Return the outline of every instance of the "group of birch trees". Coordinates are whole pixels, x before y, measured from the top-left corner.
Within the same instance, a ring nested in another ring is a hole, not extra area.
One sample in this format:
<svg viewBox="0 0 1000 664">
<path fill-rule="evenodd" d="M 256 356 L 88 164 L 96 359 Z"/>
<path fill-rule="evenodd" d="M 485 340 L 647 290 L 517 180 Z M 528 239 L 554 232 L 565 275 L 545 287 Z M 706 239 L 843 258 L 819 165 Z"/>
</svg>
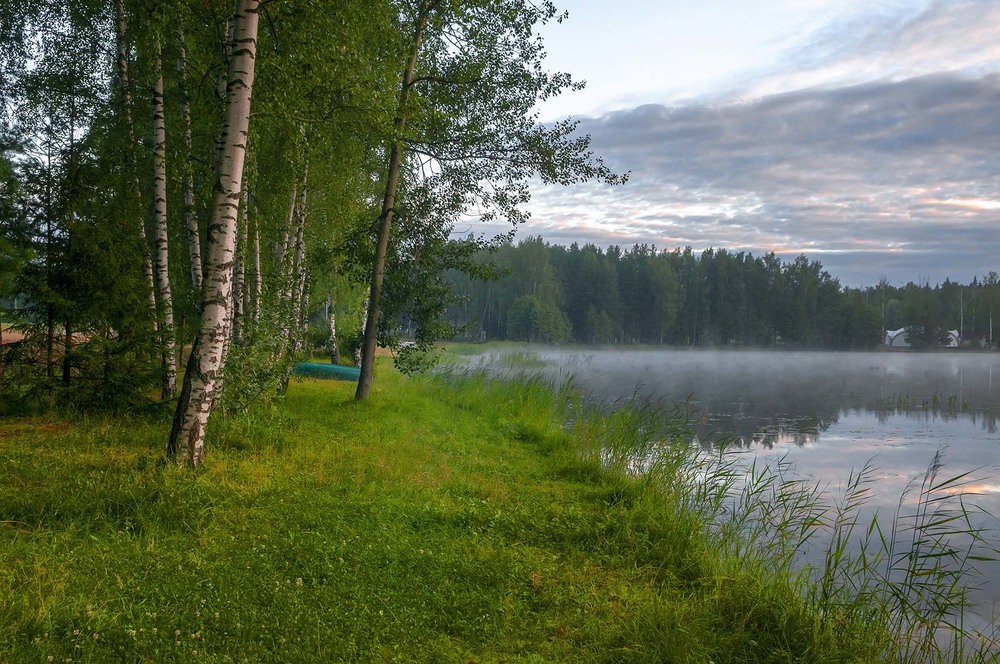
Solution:
<svg viewBox="0 0 1000 664">
<path fill-rule="evenodd" d="M 168 450 L 174 458 L 196 466 L 203 462 L 206 425 L 214 409 L 238 409 L 286 387 L 293 357 L 302 350 L 308 320 L 329 322 L 331 358 L 356 345 L 362 370 L 356 397 L 364 399 L 372 386 L 375 345 L 393 343 L 403 318 L 416 329 L 419 346 L 447 332 L 448 268 L 483 274 L 473 254 L 504 238 L 452 239 L 452 224 L 470 216 L 521 223 L 531 181 L 566 184 L 586 179 L 621 182 L 594 156 L 571 122 L 540 125 L 533 110 L 538 102 L 576 84 L 565 74 L 545 71 L 538 25 L 563 18 L 550 3 L 524 0 L 346 0 L 334 3 L 297 0 L 34 0 L 25 7 L 6 2 L 0 10 L 0 309 L 23 337 L 2 347 L 0 389 L 8 403 L 142 406 L 153 388 L 176 410 Z"/>
</svg>

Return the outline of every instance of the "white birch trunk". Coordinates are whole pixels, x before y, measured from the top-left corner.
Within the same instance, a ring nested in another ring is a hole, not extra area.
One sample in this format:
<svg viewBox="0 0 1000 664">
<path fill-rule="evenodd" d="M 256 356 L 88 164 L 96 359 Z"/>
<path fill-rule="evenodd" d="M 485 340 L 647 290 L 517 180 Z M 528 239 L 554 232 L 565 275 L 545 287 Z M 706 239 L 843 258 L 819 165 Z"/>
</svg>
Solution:
<svg viewBox="0 0 1000 664">
<path fill-rule="evenodd" d="M 300 305 L 300 314 L 298 320 L 297 331 L 293 346 L 293 357 L 306 350 L 310 305 L 310 291 L 304 290 Z M 308 280 L 308 272 L 304 270 L 301 274 L 302 287 L 304 289 Z"/>
<path fill-rule="evenodd" d="M 178 31 L 179 51 L 178 68 L 180 101 L 183 124 L 182 138 L 183 142 L 183 192 L 184 216 L 187 233 L 190 273 L 193 290 L 196 295 L 200 294 L 202 283 L 202 263 L 199 228 L 195 213 L 193 168 L 192 159 L 192 126 L 190 101 L 187 90 L 187 62 L 184 31 L 179 26 Z"/>
<path fill-rule="evenodd" d="M 297 222 L 293 261 L 289 277 L 290 298 L 285 323 L 282 327 L 283 339 L 283 346 L 285 351 L 293 355 L 298 351 L 301 334 L 301 321 L 303 306 L 305 279 L 305 240 L 304 233 L 306 218 L 307 190 L 306 180 L 307 172 L 304 177 L 296 213 Z"/>
<path fill-rule="evenodd" d="M 361 335 L 363 339 L 367 338 L 367 327 L 369 320 L 369 314 L 370 310 L 369 305 L 369 301 L 366 297 L 361 318 Z M 362 366 L 363 352 L 362 345 L 358 345 L 354 350 L 354 354 L 353 358 L 354 366 L 359 368 Z"/>
<path fill-rule="evenodd" d="M 222 133 L 223 143 L 217 170 L 218 175 L 207 239 L 207 251 L 199 328 L 191 354 L 168 445 L 168 454 L 194 467 L 204 463 L 204 440 L 206 427 L 217 396 L 217 391 L 224 368 L 224 356 L 232 298 L 232 271 L 235 249 L 237 217 L 247 141 L 256 52 L 259 0 L 239 0 L 234 37 L 229 65 L 225 119 Z"/>
<path fill-rule="evenodd" d="M 226 62 L 226 68 L 222 71 L 226 72 L 226 77 L 220 72 L 216 78 L 216 95 L 218 99 L 225 104 L 228 103 L 228 86 L 230 79 L 227 78 L 232 66 L 232 54 L 236 27 L 235 16 L 230 16 L 227 20 L 227 32 L 226 45 L 224 55 Z M 214 155 L 214 161 L 216 169 L 216 177 L 220 176 L 218 170 L 222 160 L 222 153 L 225 143 L 225 137 L 220 134 L 215 138 Z"/>
<path fill-rule="evenodd" d="M 262 291 L 262 279 L 260 253 L 260 240 L 259 215 L 254 214 L 254 221 L 253 265 L 254 273 L 254 284 L 251 311 L 251 318 L 255 331 L 260 319 Z"/>
<path fill-rule="evenodd" d="M 327 307 L 328 311 L 329 333 L 328 349 L 331 360 L 331 364 L 339 364 L 339 349 L 336 334 L 336 322 L 332 292 L 329 296 Z"/>
<path fill-rule="evenodd" d="M 132 101 L 128 68 L 127 49 L 126 45 L 124 8 L 122 0 L 117 0 L 115 7 L 116 15 L 116 30 L 118 65 L 123 107 L 127 130 L 128 148 L 125 153 L 126 166 L 132 186 L 132 195 L 140 209 L 142 197 L 138 174 L 133 158 L 133 149 L 136 144 L 132 108 Z M 143 274 L 148 285 L 148 300 L 151 312 L 156 312 L 156 290 L 150 251 L 144 223 L 140 217 L 137 226 L 139 236 Z M 154 314 L 154 331 L 158 329 L 158 323 Z"/>
<path fill-rule="evenodd" d="M 251 221 L 250 196 L 244 188 L 243 203 L 244 213 L 243 211 L 244 224 L 241 228 L 240 251 L 240 263 L 242 267 L 242 282 L 241 287 L 242 295 L 241 310 L 243 333 L 245 337 L 248 333 L 251 325 L 250 317 L 251 313 L 251 292 L 250 283 L 252 261 L 249 232 Z"/>
<path fill-rule="evenodd" d="M 291 230 L 295 224 L 298 196 L 298 181 L 293 183 L 290 195 L 288 220 L 285 227 L 281 239 L 276 248 L 276 262 L 279 266 L 283 266 L 291 237 Z"/>
<path fill-rule="evenodd" d="M 161 361 L 163 373 L 162 399 L 171 399 L 177 394 L 177 380 L 176 353 L 174 333 L 172 295 L 169 281 L 166 176 L 166 137 L 163 96 L 162 60 L 159 45 L 157 45 L 155 78 L 152 103 L 153 117 L 153 209 L 156 289 L 161 340 Z"/>
<path fill-rule="evenodd" d="M 245 271 L 244 267 L 246 251 L 247 231 L 246 189 L 241 192 L 241 201 L 237 221 L 238 236 L 233 274 L 232 340 L 238 345 L 243 344 L 244 319 Z"/>
<path fill-rule="evenodd" d="M 291 373 L 291 360 L 297 350 L 300 325 L 304 279 L 304 259 L 305 253 L 304 238 L 305 216 L 308 170 L 303 173 L 303 181 L 297 199 L 293 199 L 289 223 L 285 230 L 284 251 L 286 255 L 282 267 L 281 275 L 283 288 L 279 304 L 279 337 L 276 349 L 275 361 L 283 367 L 283 375 L 279 385 L 279 392 L 284 392 L 287 388 Z M 293 236 L 295 242 L 290 246 L 286 246 Z"/>
</svg>

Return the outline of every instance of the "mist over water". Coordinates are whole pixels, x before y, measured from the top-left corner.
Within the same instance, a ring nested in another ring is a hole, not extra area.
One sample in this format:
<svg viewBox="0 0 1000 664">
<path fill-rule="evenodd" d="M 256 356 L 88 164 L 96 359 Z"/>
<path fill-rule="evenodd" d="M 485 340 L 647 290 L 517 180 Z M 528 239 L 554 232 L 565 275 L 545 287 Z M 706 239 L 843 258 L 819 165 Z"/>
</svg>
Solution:
<svg viewBox="0 0 1000 664">
<path fill-rule="evenodd" d="M 996 423 L 1000 410 L 1000 353 L 810 352 L 671 350 L 565 350 L 538 348 L 524 355 L 531 366 L 525 367 L 561 381 L 570 378 L 592 401 L 612 405 L 635 397 L 640 403 L 684 404 L 690 416 L 693 435 L 706 450 L 726 449 L 749 459 L 791 462 L 797 477 L 813 481 L 826 489 L 831 500 L 839 496 L 851 473 L 872 459 L 877 469 L 866 513 L 892 514 L 911 481 L 924 473 L 937 451 L 944 449 L 944 478 L 974 470 L 966 504 L 990 513 L 977 517 L 980 525 L 993 530 L 991 540 L 1000 540 L 1000 434 Z M 1000 565 L 990 563 L 983 588 L 974 594 L 975 614 L 987 621 L 1000 603 Z M 503 362 L 502 353 L 480 359 L 486 364 Z"/>
</svg>

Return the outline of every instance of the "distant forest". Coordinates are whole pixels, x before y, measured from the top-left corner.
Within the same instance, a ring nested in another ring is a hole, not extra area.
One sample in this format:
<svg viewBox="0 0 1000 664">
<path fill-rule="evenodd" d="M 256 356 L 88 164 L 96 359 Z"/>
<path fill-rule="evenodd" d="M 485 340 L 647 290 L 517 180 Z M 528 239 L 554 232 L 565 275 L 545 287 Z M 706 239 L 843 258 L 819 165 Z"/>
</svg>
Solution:
<svg viewBox="0 0 1000 664">
<path fill-rule="evenodd" d="M 871 348 L 883 342 L 885 330 L 904 329 L 912 347 L 944 346 L 948 330 L 960 330 L 964 346 L 975 348 L 992 345 L 992 312 L 1000 313 L 1000 279 L 995 271 L 964 285 L 948 280 L 935 286 L 913 282 L 899 287 L 885 282 L 862 288 L 845 288 L 817 262 L 801 256 L 787 263 L 771 252 L 761 256 L 721 249 L 666 251 L 642 244 L 627 250 L 614 246 L 604 250 L 591 244 L 563 246 L 549 244 L 537 236 L 477 257 L 482 264 L 495 266 L 498 280 L 476 280 L 456 271 L 448 274 L 454 300 L 447 318 L 470 340 L 518 340 L 547 343 L 636 344 L 826 348 L 834 349 Z"/>
</svg>

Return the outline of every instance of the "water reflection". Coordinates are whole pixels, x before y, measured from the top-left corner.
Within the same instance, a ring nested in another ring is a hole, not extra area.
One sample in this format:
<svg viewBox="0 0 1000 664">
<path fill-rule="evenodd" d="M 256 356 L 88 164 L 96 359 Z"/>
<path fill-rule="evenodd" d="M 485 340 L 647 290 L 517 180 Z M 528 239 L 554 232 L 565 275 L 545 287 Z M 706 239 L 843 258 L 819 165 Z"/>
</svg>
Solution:
<svg viewBox="0 0 1000 664">
<path fill-rule="evenodd" d="M 793 463 L 796 476 L 816 483 L 834 501 L 853 472 L 874 458 L 873 488 L 863 516 L 891 516 L 900 505 L 911 509 L 917 496 L 910 489 L 913 479 L 922 475 L 938 450 L 945 449 L 946 473 L 953 475 L 973 470 L 973 483 L 961 488 L 975 494 L 966 503 L 977 511 L 975 525 L 1000 531 L 1000 485 L 1000 438 L 997 434 L 997 419 L 1000 414 L 1000 353 L 828 353 L 730 351 L 605 351 L 567 352 L 539 348 L 532 368 L 557 379 L 569 377 L 595 402 L 616 403 L 633 398 L 646 403 L 685 403 L 697 439 L 706 450 L 725 448 L 752 458 Z M 976 621 L 987 625 L 1000 601 L 1000 576 L 995 565 L 972 596 Z"/>
<path fill-rule="evenodd" d="M 988 433 L 995 434 L 1000 413 L 1000 386 L 993 376 L 1000 371 L 1000 354 L 960 353 L 858 353 L 713 351 L 595 351 L 576 353 L 546 350 L 537 352 L 551 375 L 568 375 L 597 401 L 610 402 L 634 395 L 646 401 L 667 400 L 688 403 L 701 440 L 709 443 L 730 437 L 741 446 L 808 445 L 847 413 L 864 412 L 876 415 L 882 424 L 899 417 L 945 421 L 970 420 Z"/>
</svg>

